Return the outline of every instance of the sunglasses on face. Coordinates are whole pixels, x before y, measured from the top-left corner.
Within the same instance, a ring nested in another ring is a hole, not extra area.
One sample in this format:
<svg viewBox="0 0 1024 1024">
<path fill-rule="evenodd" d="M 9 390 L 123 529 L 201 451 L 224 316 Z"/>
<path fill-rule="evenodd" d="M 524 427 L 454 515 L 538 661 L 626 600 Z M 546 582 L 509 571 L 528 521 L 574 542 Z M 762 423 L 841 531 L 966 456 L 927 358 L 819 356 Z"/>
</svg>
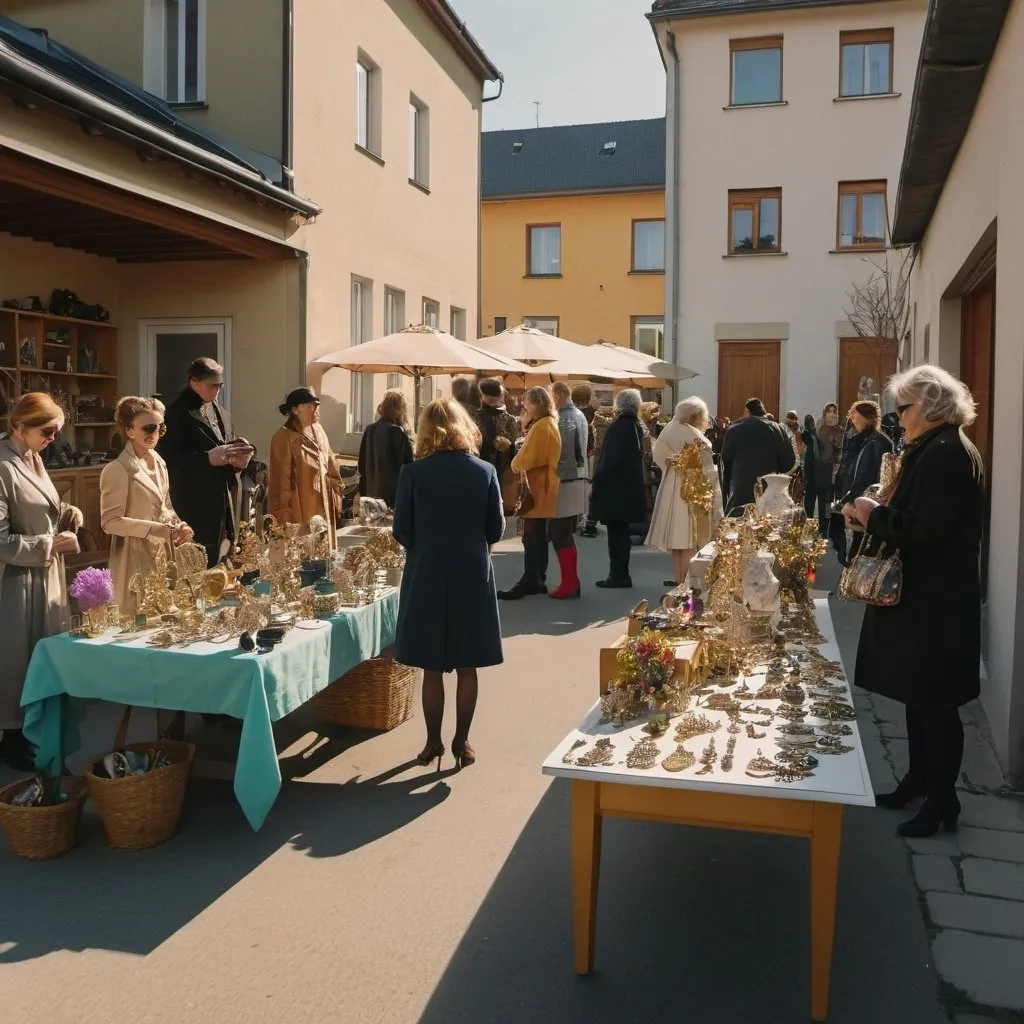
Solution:
<svg viewBox="0 0 1024 1024">
<path fill-rule="evenodd" d="M 896 411 L 898 416 L 901 417 L 916 403 L 909 403 L 897 406 Z"/>
<path fill-rule="evenodd" d="M 162 423 L 147 423 L 138 428 L 143 433 L 148 436 L 150 436 L 155 433 L 159 433 L 159 436 L 164 436 L 166 432 L 166 425 Z"/>
<path fill-rule="evenodd" d="M 56 426 L 46 426 L 48 427 L 38 428 L 39 432 L 44 438 L 52 440 L 60 431 L 60 427 Z"/>
</svg>

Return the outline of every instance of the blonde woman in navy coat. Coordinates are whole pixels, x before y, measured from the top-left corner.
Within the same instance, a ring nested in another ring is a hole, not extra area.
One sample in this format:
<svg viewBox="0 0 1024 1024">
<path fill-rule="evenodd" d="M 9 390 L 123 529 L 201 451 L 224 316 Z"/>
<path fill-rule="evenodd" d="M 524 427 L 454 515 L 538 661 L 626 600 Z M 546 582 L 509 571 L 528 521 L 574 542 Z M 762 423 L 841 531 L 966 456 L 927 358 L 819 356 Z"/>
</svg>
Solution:
<svg viewBox="0 0 1024 1024">
<path fill-rule="evenodd" d="M 421 417 L 415 451 L 416 461 L 402 469 L 398 484 L 393 527 L 394 536 L 408 553 L 402 583 L 396 639 L 396 659 L 403 664 L 424 669 L 422 701 L 428 741 L 416 760 L 425 765 L 437 758 L 439 768 L 445 749 L 441 735 L 445 698 L 443 674 L 456 672 L 456 728 L 451 747 L 458 769 L 476 762 L 468 738 L 478 694 L 477 670 L 503 662 L 501 633 L 490 548 L 505 532 L 500 489 L 495 468 L 477 457 L 481 435 L 461 405 L 451 400 L 437 400 L 428 405 Z"/>
</svg>

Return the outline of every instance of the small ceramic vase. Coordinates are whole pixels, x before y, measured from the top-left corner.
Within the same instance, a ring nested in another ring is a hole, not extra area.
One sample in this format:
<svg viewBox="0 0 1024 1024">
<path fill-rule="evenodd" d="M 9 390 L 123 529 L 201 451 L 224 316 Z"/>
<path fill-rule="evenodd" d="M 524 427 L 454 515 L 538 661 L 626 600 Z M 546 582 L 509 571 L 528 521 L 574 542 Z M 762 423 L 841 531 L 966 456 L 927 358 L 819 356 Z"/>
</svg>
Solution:
<svg viewBox="0 0 1024 1024">
<path fill-rule="evenodd" d="M 791 497 L 788 489 L 792 478 L 787 474 L 779 474 L 769 474 L 763 477 L 766 485 L 765 490 L 756 502 L 757 511 L 762 515 L 780 518 L 791 517 L 796 508 L 796 504 Z"/>
</svg>

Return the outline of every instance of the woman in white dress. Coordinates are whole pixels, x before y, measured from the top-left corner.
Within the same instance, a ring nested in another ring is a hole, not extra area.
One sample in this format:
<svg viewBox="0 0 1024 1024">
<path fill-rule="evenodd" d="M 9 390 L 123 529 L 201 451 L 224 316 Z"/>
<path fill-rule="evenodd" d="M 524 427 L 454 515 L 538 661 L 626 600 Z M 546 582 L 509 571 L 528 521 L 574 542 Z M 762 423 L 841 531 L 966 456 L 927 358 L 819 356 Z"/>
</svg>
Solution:
<svg viewBox="0 0 1024 1024">
<path fill-rule="evenodd" d="M 667 587 L 683 582 L 692 556 L 713 537 L 723 513 L 721 486 L 711 443 L 704 433 L 710 422 L 709 412 L 704 400 L 695 396 L 683 400 L 677 405 L 673 419 L 664 427 L 654 446 L 653 458 L 663 474 L 656 501 L 646 545 L 672 552 L 674 579 L 664 581 Z"/>
</svg>

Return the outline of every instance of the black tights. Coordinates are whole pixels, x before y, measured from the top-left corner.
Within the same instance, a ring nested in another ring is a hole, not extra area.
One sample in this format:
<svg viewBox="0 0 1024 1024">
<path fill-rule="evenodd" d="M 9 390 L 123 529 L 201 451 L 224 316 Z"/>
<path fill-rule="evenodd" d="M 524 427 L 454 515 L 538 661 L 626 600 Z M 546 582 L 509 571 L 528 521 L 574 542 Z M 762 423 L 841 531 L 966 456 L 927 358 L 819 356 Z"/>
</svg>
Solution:
<svg viewBox="0 0 1024 1024">
<path fill-rule="evenodd" d="M 541 586 L 545 584 L 548 564 L 548 519 L 544 518 L 523 518 L 524 571 L 523 578 L 530 586 Z"/>
<path fill-rule="evenodd" d="M 920 706 L 906 705 L 906 715 L 909 755 L 908 777 L 926 783 L 926 798 L 929 804 L 944 806 L 954 801 L 956 783 L 959 776 L 963 752 L 964 738 L 963 727 L 958 708 L 954 706 Z"/>
<path fill-rule="evenodd" d="M 574 535 L 579 519 L 578 515 L 560 518 L 550 519 L 548 529 L 548 535 L 552 545 L 556 552 L 564 548 L 574 546 Z"/>
<path fill-rule="evenodd" d="M 441 671 L 423 671 L 422 704 L 427 733 L 427 747 L 440 745 L 445 702 L 444 675 Z M 456 707 L 456 728 L 453 740 L 453 749 L 458 750 L 466 743 L 474 715 L 478 691 L 478 677 L 476 669 L 458 669 L 457 673 Z"/>
</svg>

